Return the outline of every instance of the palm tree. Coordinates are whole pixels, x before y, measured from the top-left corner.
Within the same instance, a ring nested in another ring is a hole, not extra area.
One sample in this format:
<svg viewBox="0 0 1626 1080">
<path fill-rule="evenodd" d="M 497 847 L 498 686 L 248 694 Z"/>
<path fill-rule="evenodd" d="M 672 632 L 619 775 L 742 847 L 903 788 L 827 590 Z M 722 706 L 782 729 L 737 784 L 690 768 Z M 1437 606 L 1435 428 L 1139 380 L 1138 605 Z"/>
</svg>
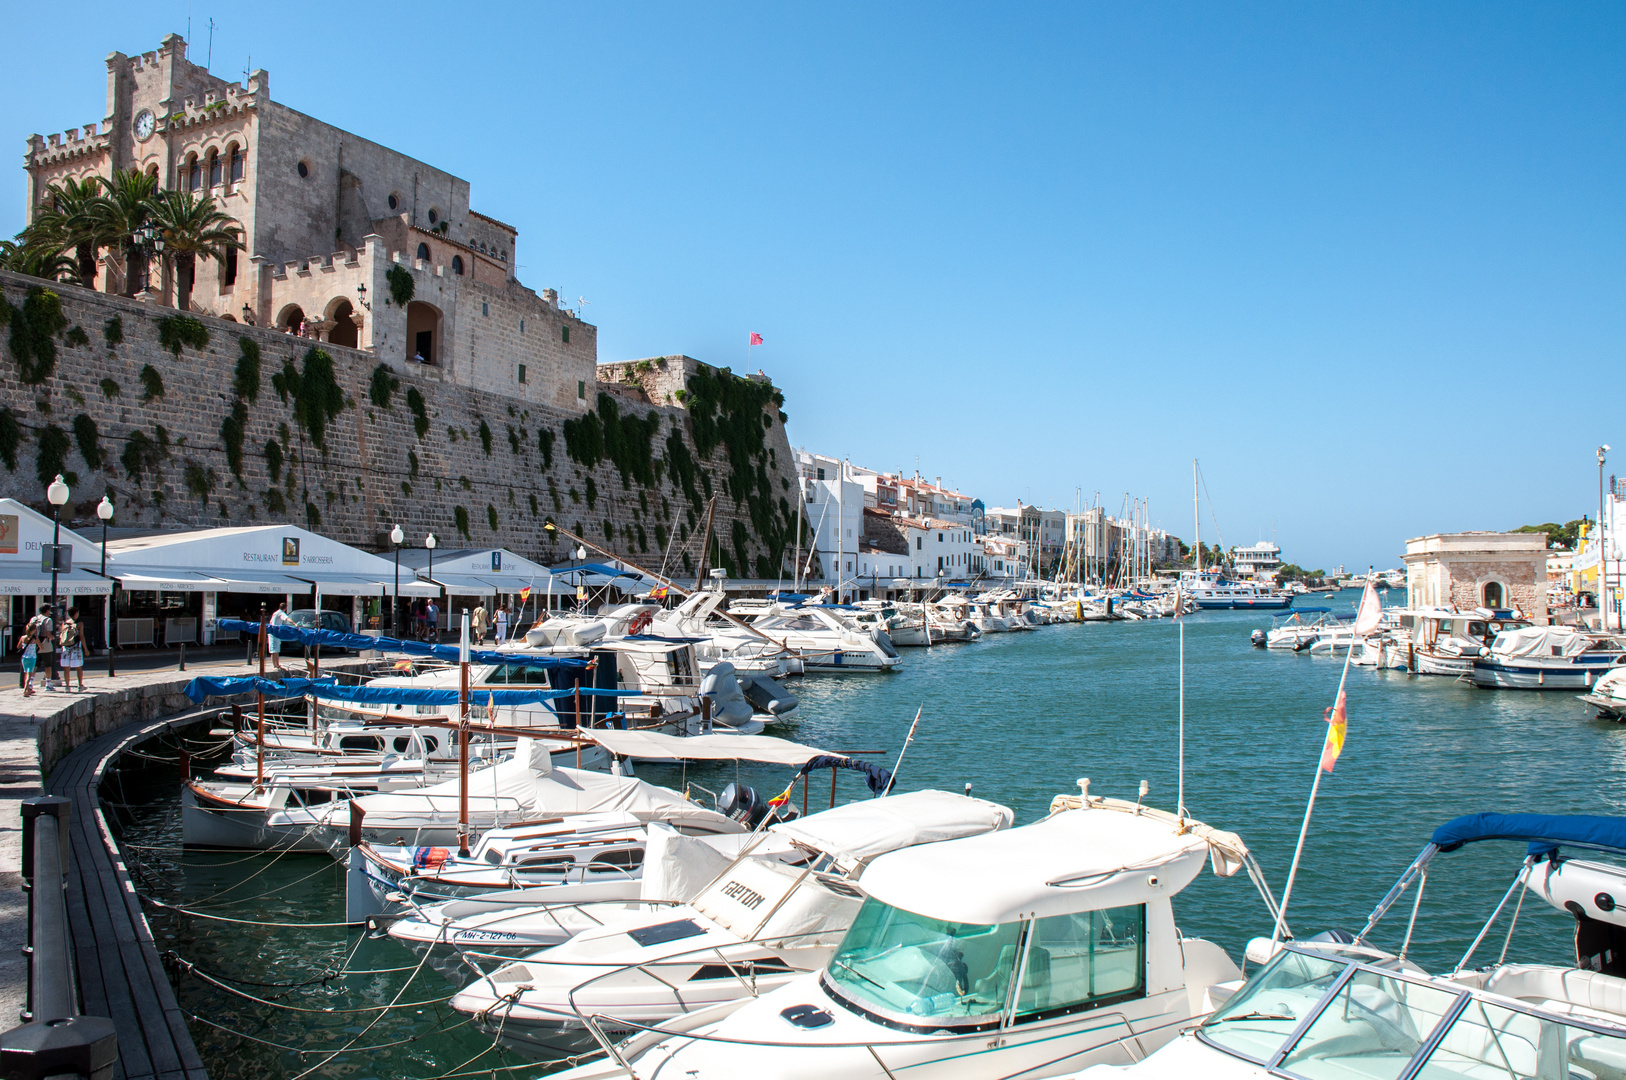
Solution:
<svg viewBox="0 0 1626 1080">
<path fill-rule="evenodd" d="M 240 249 L 242 230 L 235 220 L 221 210 L 211 196 L 197 197 L 187 191 L 165 190 L 152 198 L 152 224 L 161 231 L 165 244 L 164 258 L 172 259 L 176 271 L 177 307 L 189 311 L 197 257 L 202 255 L 223 262 L 228 251 Z"/>
<path fill-rule="evenodd" d="M 15 240 L 0 240 L 0 268 L 13 272 L 58 281 L 66 279 L 71 280 L 77 276 L 77 265 L 59 246 L 49 243 L 41 243 L 31 238 L 26 230 Z"/>
<path fill-rule="evenodd" d="M 106 243 L 121 249 L 125 260 L 125 295 L 132 296 L 143 287 L 147 253 L 139 234 L 140 230 L 150 222 L 153 198 L 157 190 L 157 176 L 133 170 L 116 171 L 111 181 L 102 181 L 106 192 L 97 198 L 90 211 Z"/>
<path fill-rule="evenodd" d="M 98 251 L 113 239 L 104 235 L 96 210 L 104 182 L 101 177 L 93 175 L 80 182 L 70 178 L 59 184 L 50 184 L 41 200 L 42 209 L 28 229 L 43 241 L 54 242 L 59 249 L 74 248 L 77 283 L 88 288 L 95 288 Z"/>
</svg>

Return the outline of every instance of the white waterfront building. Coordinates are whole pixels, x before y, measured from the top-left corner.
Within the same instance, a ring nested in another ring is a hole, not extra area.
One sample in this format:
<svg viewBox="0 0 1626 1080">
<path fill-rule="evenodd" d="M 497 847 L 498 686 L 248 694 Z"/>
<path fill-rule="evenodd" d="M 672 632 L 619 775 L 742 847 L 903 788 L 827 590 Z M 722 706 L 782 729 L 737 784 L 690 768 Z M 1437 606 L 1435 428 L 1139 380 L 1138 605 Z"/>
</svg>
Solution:
<svg viewBox="0 0 1626 1080">
<path fill-rule="evenodd" d="M 1232 559 L 1236 574 L 1240 577 L 1262 580 L 1274 580 L 1282 565 L 1280 547 L 1272 542 L 1262 541 L 1253 545 L 1232 549 Z"/>
</svg>

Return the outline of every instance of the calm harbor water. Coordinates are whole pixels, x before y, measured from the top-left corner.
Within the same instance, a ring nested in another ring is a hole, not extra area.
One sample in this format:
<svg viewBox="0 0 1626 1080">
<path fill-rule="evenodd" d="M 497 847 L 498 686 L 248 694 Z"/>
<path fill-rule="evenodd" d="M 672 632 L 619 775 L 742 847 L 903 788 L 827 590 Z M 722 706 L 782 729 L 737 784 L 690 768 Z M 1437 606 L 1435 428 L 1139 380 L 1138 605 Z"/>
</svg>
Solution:
<svg viewBox="0 0 1626 1080">
<path fill-rule="evenodd" d="M 139 888 L 161 901 L 241 921 L 206 920 L 149 908 L 159 945 L 197 968 L 177 983 L 206 1065 L 214 1077 L 350 1077 L 527 1076 L 543 1071 L 491 1046 L 443 1003 L 458 988 L 388 939 L 369 940 L 332 923 L 342 919 L 343 871 L 326 856 L 180 853 L 178 790 L 172 772 L 153 772 L 126 787 L 122 835 Z M 1064 626 L 906 652 L 902 672 L 887 676 L 819 676 L 792 683 L 803 706 L 773 734 L 838 751 L 884 750 L 893 761 L 918 708 L 923 718 L 899 775 L 899 787 L 963 790 L 1013 807 L 1019 825 L 1042 816 L 1051 798 L 1089 776 L 1092 793 L 1134 799 L 1141 779 L 1151 784 L 1150 804 L 1173 809 L 1177 785 L 1179 623 L 1164 621 Z M 1355 668 L 1349 673 L 1349 737 L 1336 771 L 1323 781 L 1288 919 L 1301 936 L 1330 928 L 1359 929 L 1373 905 L 1441 822 L 1478 810 L 1618 814 L 1626 797 L 1617 779 L 1626 749 L 1626 726 L 1600 721 L 1570 693 L 1490 692 L 1445 680 Z M 1251 649 L 1248 631 L 1270 621 L 1257 613 L 1204 613 L 1185 619 L 1186 804 L 1194 816 L 1245 838 L 1280 896 L 1341 668 L 1339 660 Z M 1431 970 L 1451 967 L 1513 878 L 1523 847 L 1501 843 L 1475 845 L 1437 860 L 1422 906 L 1412 956 Z M 1247 938 L 1270 933 L 1269 917 L 1245 875 L 1218 880 L 1206 871 L 1175 903 L 1182 930 L 1215 939 L 1238 958 Z M 1557 962 L 1571 956 L 1572 921 L 1537 902 L 1525 904 L 1509 957 Z M 787 770 L 746 766 L 687 770 L 643 768 L 639 775 L 657 783 L 699 782 L 714 790 L 737 776 L 771 794 L 783 788 Z M 1396 947 L 1407 913 L 1395 911 L 1376 937 Z M 841 802 L 865 795 L 857 775 L 842 776 Z M 828 780 L 813 780 L 812 809 L 828 804 Z M 1480 960 L 1494 960 L 1503 940 L 1497 932 L 1481 947 Z M 1347 609 L 1357 594 L 1345 592 L 1333 605 Z M 356 1048 L 328 1062 L 326 1054 L 348 1044 Z"/>
</svg>

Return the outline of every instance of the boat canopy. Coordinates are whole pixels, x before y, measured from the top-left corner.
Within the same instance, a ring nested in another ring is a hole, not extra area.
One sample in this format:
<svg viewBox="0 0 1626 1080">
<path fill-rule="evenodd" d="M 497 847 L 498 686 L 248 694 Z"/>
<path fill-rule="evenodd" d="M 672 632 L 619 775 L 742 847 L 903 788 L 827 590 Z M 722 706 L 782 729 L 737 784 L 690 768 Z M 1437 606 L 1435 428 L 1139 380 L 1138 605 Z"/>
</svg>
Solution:
<svg viewBox="0 0 1626 1080">
<path fill-rule="evenodd" d="M 652 731 L 593 729 L 581 732 L 583 737 L 619 757 L 661 760 L 670 759 L 705 760 L 743 760 L 799 767 L 811 760 L 830 755 L 828 751 L 765 735 L 725 735 L 719 734 L 682 737 Z"/>
<path fill-rule="evenodd" d="M 1492 644 L 1492 652 L 1500 657 L 1567 657 L 1583 653 L 1591 646 L 1593 639 L 1572 629 L 1561 627 L 1531 627 L 1498 632 Z"/>
<path fill-rule="evenodd" d="M 1602 851 L 1626 853 L 1626 818 L 1578 815 L 1510 814 L 1484 812 L 1459 817 L 1440 826 L 1431 837 L 1431 843 L 1445 853 L 1469 843 L 1484 840 L 1521 840 L 1529 842 L 1529 855 L 1544 855 L 1564 845 Z"/>
<path fill-rule="evenodd" d="M 885 853 L 912 846 L 946 841 L 1008 829 L 1015 819 L 1012 811 L 1004 806 L 959 794 L 929 789 L 844 805 L 770 827 L 770 831 L 831 855 L 848 869 Z"/>
<path fill-rule="evenodd" d="M 1195 830 L 1193 821 L 1182 825 L 1158 816 L 1135 813 L 1133 807 L 1091 804 L 1088 808 L 1059 812 L 1039 822 L 1010 830 L 893 852 L 876 859 L 863 878 L 866 891 L 888 905 L 939 920 L 987 925 L 1143 903 L 1173 896 L 1195 879 L 1210 851 L 1210 841 Z"/>
</svg>

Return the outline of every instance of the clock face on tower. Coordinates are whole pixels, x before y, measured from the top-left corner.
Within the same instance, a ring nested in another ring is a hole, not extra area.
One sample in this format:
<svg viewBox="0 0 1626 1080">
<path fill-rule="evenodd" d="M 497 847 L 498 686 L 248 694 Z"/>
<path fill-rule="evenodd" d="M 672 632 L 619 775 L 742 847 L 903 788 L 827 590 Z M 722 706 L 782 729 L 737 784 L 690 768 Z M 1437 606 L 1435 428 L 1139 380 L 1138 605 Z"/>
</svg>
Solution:
<svg viewBox="0 0 1626 1080">
<path fill-rule="evenodd" d="M 152 111 L 143 109 L 134 119 L 133 130 L 137 139 L 143 141 L 149 138 L 155 131 L 156 120 Z"/>
</svg>

